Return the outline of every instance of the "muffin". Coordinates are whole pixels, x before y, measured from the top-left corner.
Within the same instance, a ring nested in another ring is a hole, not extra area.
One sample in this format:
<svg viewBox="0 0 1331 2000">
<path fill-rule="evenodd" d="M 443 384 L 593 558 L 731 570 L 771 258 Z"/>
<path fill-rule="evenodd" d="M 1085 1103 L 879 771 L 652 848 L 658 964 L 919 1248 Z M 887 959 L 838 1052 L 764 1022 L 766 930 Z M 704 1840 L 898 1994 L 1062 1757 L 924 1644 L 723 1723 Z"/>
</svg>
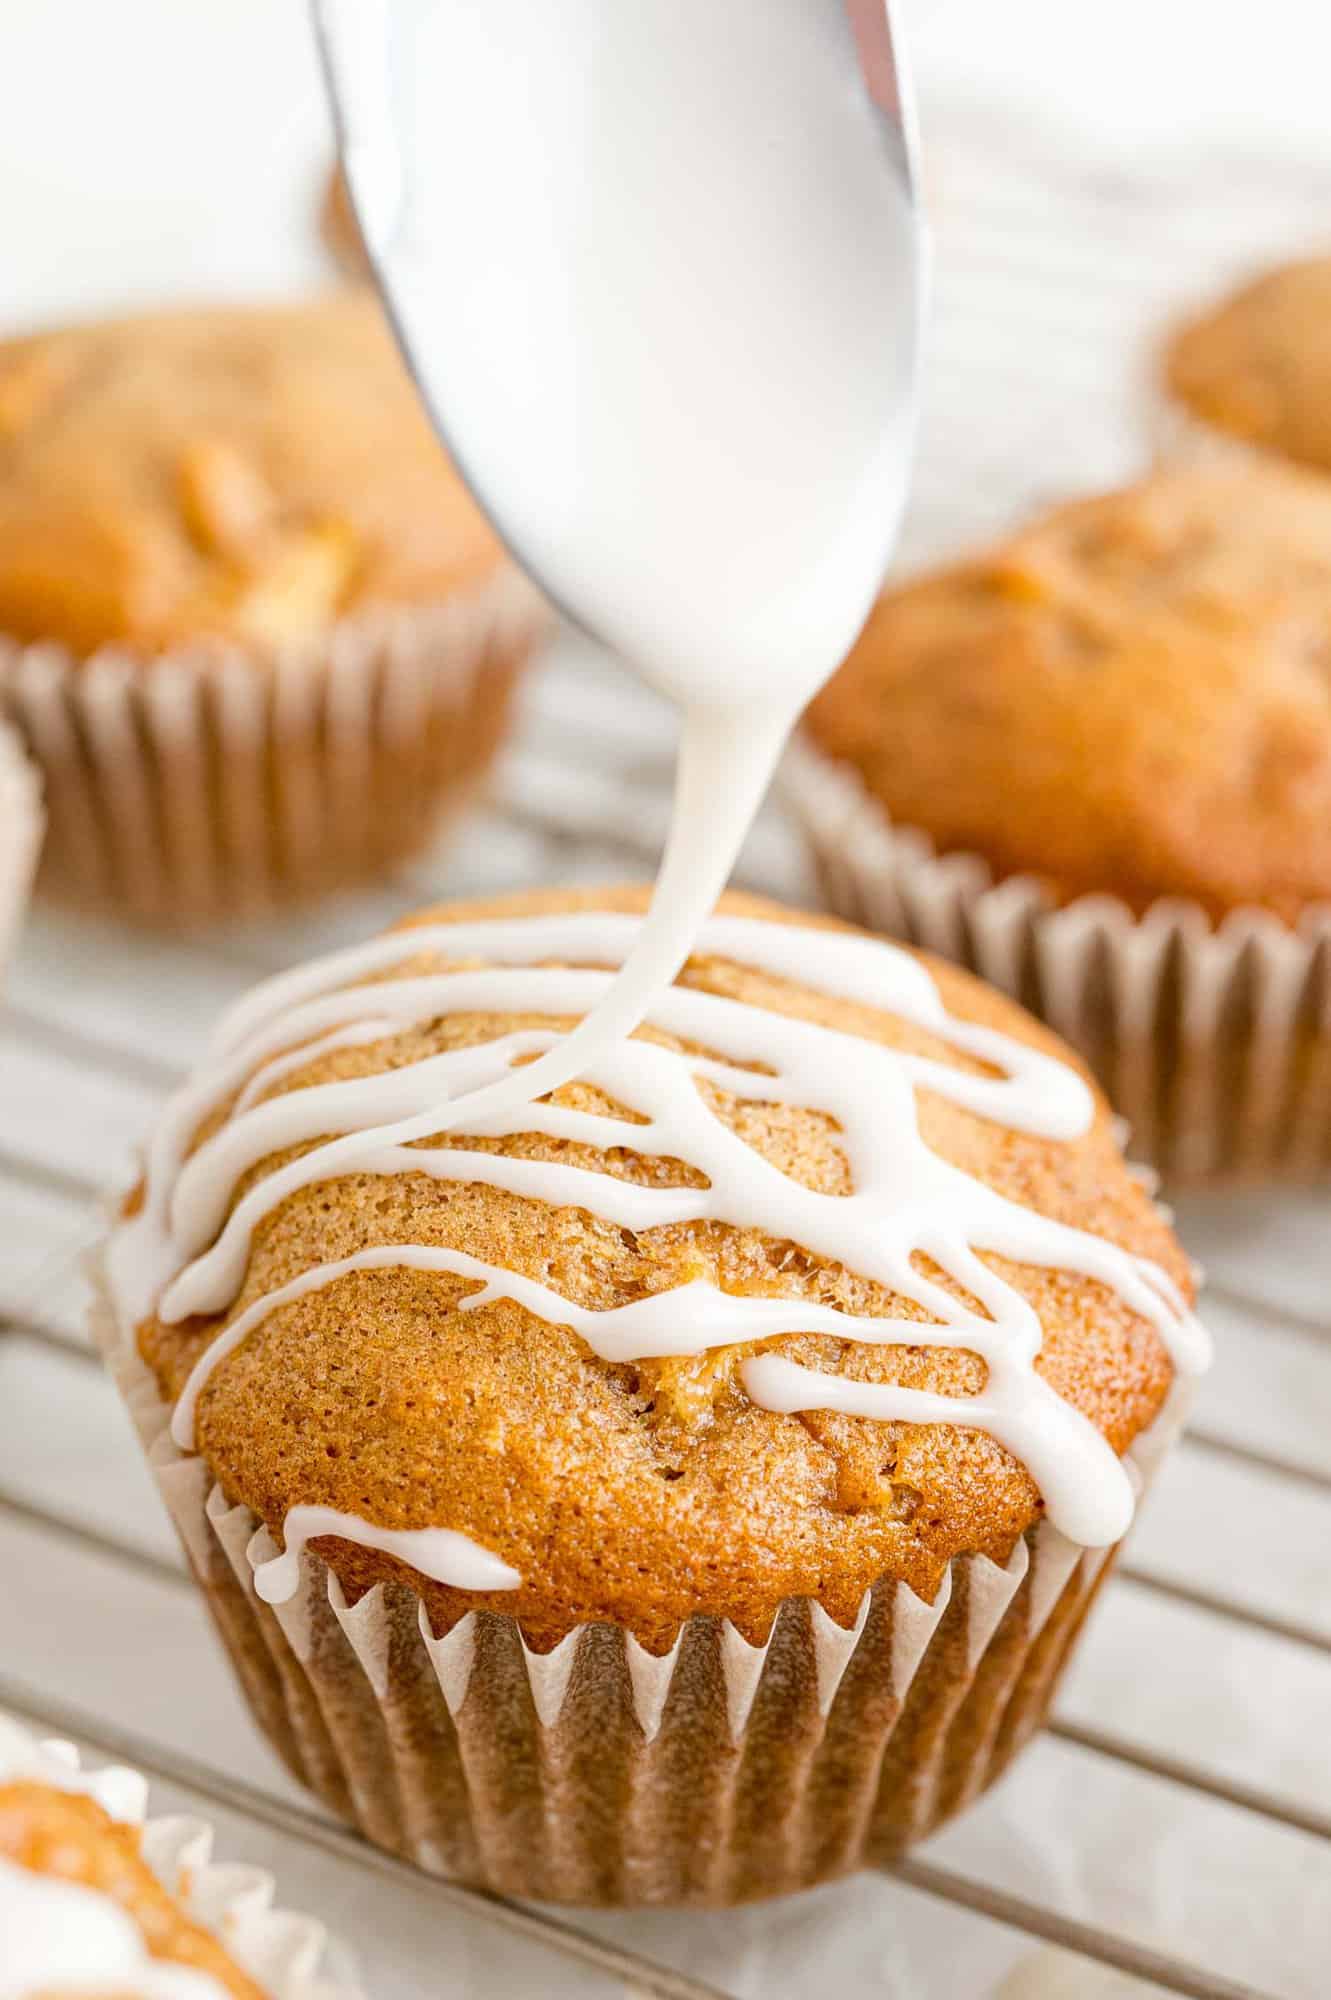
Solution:
<svg viewBox="0 0 1331 2000">
<path fill-rule="evenodd" d="M 15 733 L 0 723 L 0 983 L 14 945 L 31 886 L 43 825 L 38 776 Z"/>
<path fill-rule="evenodd" d="M 1331 353 L 1325 333 L 1331 317 L 1331 256 L 1294 262 L 1265 272 L 1176 330 L 1162 356 L 1163 443 L 1170 452 L 1203 450 L 1232 457 L 1263 453 L 1324 473 L 1331 471 Z"/>
<path fill-rule="evenodd" d="M 1046 1031 L 965 974 L 821 919 L 730 896 L 648 1026 L 554 1096 L 464 1137 L 431 1128 L 441 1102 L 549 1046 L 594 1000 L 636 933 L 641 893 L 539 894 L 428 912 L 369 944 L 266 984 L 224 1020 L 204 1066 L 170 1108 L 106 1253 L 98 1331 L 221 1634 L 259 1720 L 292 1770 L 372 1839 L 422 1864 L 506 1893 L 579 1903 L 736 1903 L 891 1858 L 988 1785 L 1035 1727 L 1144 1476 L 1177 1428 L 1189 1378 L 1204 1361 L 1188 1263 L 1118 1151 L 1109 1110 Z"/>
<path fill-rule="evenodd" d="M 1331 1027 L 1325 1005 L 1331 936 L 1331 485 L 1291 469 L 1254 467 L 1163 472 L 1130 489 L 1063 506 L 990 552 L 886 593 L 842 669 L 808 710 L 787 793 L 808 834 L 829 902 L 841 913 L 947 953 L 1014 994 L 1081 1049 L 1134 1129 L 1140 1154 L 1175 1177 L 1196 1180 L 1322 1175 L 1331 1161 Z"/>
<path fill-rule="evenodd" d="M 485 769 L 504 725 L 511 683 L 534 633 L 534 601 L 440 452 L 373 297 L 351 290 L 298 306 L 175 312 L 0 342 L 0 713 L 19 727 L 45 776 L 49 822 L 44 879 L 63 896 L 172 923 L 246 912 L 368 878 L 422 847 Z"/>
<path fill-rule="evenodd" d="M 254 1870 L 213 1864 L 211 1830 L 201 1821 L 179 1817 L 145 1821 L 146 1783 L 123 1766 L 84 1773 L 72 1744 L 37 1741 L 11 1719 L 0 1714 L 0 1925 L 5 1993 L 17 2000 L 54 2000 L 57 1995 L 94 1992 L 136 2000 L 352 2000 L 359 1989 L 324 1977 L 331 1948 L 321 1925 L 270 1908 L 270 1884 Z"/>
</svg>

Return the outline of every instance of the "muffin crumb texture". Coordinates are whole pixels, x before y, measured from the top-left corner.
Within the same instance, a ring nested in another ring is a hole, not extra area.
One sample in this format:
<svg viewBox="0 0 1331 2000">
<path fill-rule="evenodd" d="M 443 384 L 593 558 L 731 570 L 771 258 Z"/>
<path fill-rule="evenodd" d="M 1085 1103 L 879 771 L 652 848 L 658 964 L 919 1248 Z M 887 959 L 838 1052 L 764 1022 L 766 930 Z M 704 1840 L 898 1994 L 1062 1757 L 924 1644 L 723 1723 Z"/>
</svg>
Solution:
<svg viewBox="0 0 1331 2000">
<path fill-rule="evenodd" d="M 1036 875 L 1059 901 L 1105 892 L 1140 914 L 1161 898 L 1191 899 L 1216 921 L 1236 909 L 1262 909 L 1291 924 L 1331 895 L 1331 483 L 1276 466 L 1237 471 L 1164 472 L 1130 489 L 1061 507 L 988 553 L 885 593 L 843 668 L 810 707 L 805 725 L 814 747 L 855 772 L 897 825 L 924 831 L 939 852 L 978 854 L 997 878 Z"/>
<path fill-rule="evenodd" d="M 197 1407 L 196 1443 L 228 1499 L 246 1505 L 279 1537 L 290 1508 L 322 1504 L 395 1529 L 446 1526 L 470 1536 L 521 1574 L 519 1589 L 480 1595 L 430 1581 L 387 1554 L 331 1537 L 314 1542 L 353 1600 L 383 1578 L 407 1580 L 424 1599 L 436 1633 L 479 1605 L 513 1616 L 540 1650 L 586 1621 L 614 1621 L 660 1652 L 694 1613 L 729 1617 L 749 1640 L 763 1639 L 782 1600 L 809 1595 L 845 1625 L 875 1581 L 896 1576 L 930 1599 L 952 1558 L 977 1551 L 1002 1562 L 1043 1511 L 1030 1473 L 983 1430 L 816 1412 L 787 1416 L 755 1405 L 740 1378 L 752 1345 L 620 1365 L 599 1358 L 577 1334 L 503 1297 L 463 1310 L 476 1281 L 400 1266 L 356 1270 L 271 1312 L 208 1376 Z M 384 1243 L 441 1246 L 522 1275 L 589 1309 L 618 1308 L 704 1277 L 725 1291 L 923 1320 L 923 1308 L 796 1244 L 732 1224 L 683 1222 L 639 1230 L 491 1185 L 404 1172 L 345 1175 L 291 1192 L 257 1223 L 240 1293 L 222 1315 L 140 1325 L 139 1349 L 168 1401 L 177 1399 L 194 1364 L 230 1319 L 303 1272 Z M 1011 1130 L 922 1087 L 916 1093 L 920 1129 L 932 1150 L 1014 1201 L 1155 1260 L 1190 1297 L 1187 1261 L 1120 1157 L 1102 1100 L 1083 1139 L 1054 1143 Z M 1037 1369 L 1122 1454 L 1160 1411 L 1173 1374 L 1159 1335 L 1103 1283 L 1071 1273 L 1009 1264 L 984 1256 L 1034 1306 L 1044 1329 Z M 987 1075 L 987 1064 L 900 1018 L 718 957 L 694 956 L 680 983 Z M 388 1071 L 519 1029 L 569 1026 L 567 1019 L 455 1012 L 346 1046 L 315 1047 L 265 1084 L 260 1099 Z M 735 1097 L 705 1078 L 698 1083 L 715 1115 L 786 1176 L 830 1196 L 849 1191 L 848 1161 L 831 1118 L 793 1103 Z M 985 1387 L 986 1365 L 971 1352 L 788 1334 L 762 1344 L 767 1352 L 847 1376 L 970 1398 Z M 494 1139 L 432 1138 L 421 1145 L 478 1148 L 516 1161 L 551 1160 L 659 1191 L 697 1185 L 698 1170 L 678 1159 L 532 1133 Z M 929 965 L 949 1012 L 1056 1055 L 1061 1045 L 1013 1005 L 950 966 Z M 527 896 L 424 913 L 416 923 L 577 910 L 642 910 L 637 891 Z M 631 1116 L 599 1091 L 575 1083 L 549 1101 L 572 1111 Z M 240 1177 L 231 1205 L 301 1151 L 275 1151 Z M 386 980 L 437 972 L 446 961 L 435 947 L 395 964 Z M 792 912 L 731 896 L 721 912 L 791 922 Z M 228 1126 L 235 1098 L 203 1121 L 193 1147 Z M 651 1027 L 639 1034 L 673 1048 L 683 1046 Z"/>
</svg>

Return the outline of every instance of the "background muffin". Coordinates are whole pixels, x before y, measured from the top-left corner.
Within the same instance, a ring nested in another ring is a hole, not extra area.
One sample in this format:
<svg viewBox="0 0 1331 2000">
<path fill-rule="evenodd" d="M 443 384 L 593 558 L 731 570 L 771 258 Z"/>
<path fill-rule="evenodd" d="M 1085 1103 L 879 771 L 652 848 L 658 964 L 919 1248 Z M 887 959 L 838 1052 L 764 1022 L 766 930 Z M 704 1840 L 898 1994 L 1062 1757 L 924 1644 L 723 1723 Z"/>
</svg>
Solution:
<svg viewBox="0 0 1331 2000">
<path fill-rule="evenodd" d="M 1322 1170 L 1331 1159 L 1331 1055 L 1318 998 L 1331 875 L 1331 489 L 1313 477 L 1274 467 L 1166 472 L 1124 491 L 1063 507 L 986 554 L 885 594 L 846 664 L 809 709 L 790 784 L 835 907 L 960 958 L 1021 997 L 1083 1049 L 1157 1163 L 1183 1175 Z"/>
<path fill-rule="evenodd" d="M 365 877 L 422 845 L 486 764 L 503 725 L 509 686 L 532 633 L 532 603 L 435 442 L 374 300 L 350 291 L 299 307 L 183 311 L 34 336 L 0 345 L 0 706 L 19 725 L 46 774 L 50 828 L 45 875 L 62 892 L 152 918 L 181 919 L 247 909 Z"/>
<path fill-rule="evenodd" d="M 1177 449 L 1207 444 L 1260 450 L 1323 472 L 1331 471 L 1331 353 L 1326 334 L 1331 318 L 1331 256 L 1294 262 L 1263 273 L 1177 330 L 1164 350 L 1162 376 L 1167 401 L 1165 446 Z"/>
<path fill-rule="evenodd" d="M 929 1307 L 757 1223 L 650 1218 L 702 1185 L 695 1162 L 604 1129 L 618 1102 L 586 1082 L 523 1115 L 511 1137 L 442 1139 L 437 1172 L 355 1168 L 292 1190 L 267 1211 L 216 1299 L 153 1309 L 138 1291 L 177 1172 L 149 1183 L 111 1246 L 117 1319 L 103 1334 L 198 1574 L 263 1722 L 294 1769 L 375 1838 L 431 1864 L 517 1893 L 599 1902 L 729 1901 L 781 1891 L 895 1852 L 984 1787 L 1037 1723 L 1104 1560 L 1044 1524 L 1046 1501 L 1021 1458 L 964 1419 L 988 1372 L 971 1348 L 924 1344 Z M 271 1068 L 249 1092 L 243 1042 L 227 1049 L 224 1094 L 197 1087 L 180 1112 L 205 1148 L 181 1171 L 209 1212 L 208 1239 L 268 1180 L 305 1157 L 294 1121 L 362 1132 L 383 1078 L 397 1103 L 416 1066 L 551 1023 L 542 1011 L 453 1010 L 442 990 L 410 984 L 487 956 L 455 923 L 644 907 L 641 895 L 537 896 L 428 914 L 383 947 L 356 1007 L 392 1009 L 395 978 L 418 1016 L 375 1034 L 336 1028 L 313 1044 L 314 1017 L 279 1010 L 260 1030 Z M 965 1107 L 941 1080 L 918 1092 L 923 1143 L 985 1186 L 1151 1266 L 1187 1295 L 1188 1264 L 1118 1155 L 1107 1109 L 1066 1076 L 1090 1123 L 1074 1140 L 1041 1139 Z M 1109 1283 L 1005 1261 L 999 1267 L 1044 1328 L 1037 1370 L 1098 1462 L 1154 1455 L 1177 1423 L 1176 1363 L 1159 1326 Z M 774 974 L 703 943 L 681 984 L 732 1025 L 795 1020 L 838 1031 L 844 1064 L 891 1048 L 968 1073 L 1057 1045 L 1014 1007 L 949 967 L 935 969 L 941 998 L 956 1019 L 999 1031 L 982 1061 L 902 1015 L 827 991 L 818 966 L 821 929 L 801 940 L 810 985 Z M 738 1301 L 786 1301 L 796 1329 L 758 1344 L 764 1355 L 849 1380 L 953 1398 L 954 1417 L 887 1422 L 816 1403 L 793 1415 L 754 1387 L 752 1336 L 698 1342 L 698 1284 Z M 852 1173 L 832 1120 L 773 1087 L 772 1100 L 708 1087 L 714 1117 L 789 1181 L 843 1205 Z M 647 1359 L 607 1360 L 558 1314 L 614 1313 L 660 1297 L 678 1313 Z M 828 1310 L 907 1321 L 912 1344 L 873 1345 L 799 1327 Z M 444 1527 L 491 1563 L 466 1583 L 433 1567 L 428 1533 Z M 558 1292 L 554 1307 L 474 1297 L 480 1265 Z M 540 932 L 506 964 L 585 963 L 593 946 Z M 243 1119 L 255 1106 L 290 1142 L 250 1165 Z M 684 1097 L 698 1089 L 679 1040 L 649 1029 Z M 730 897 L 757 932 L 815 920 Z M 472 1259 L 471 1274 L 410 1263 L 401 1245 Z M 541 1187 L 542 1166 L 575 1174 L 562 1200 Z M 325 974 L 331 990 L 364 977 L 344 957 Z M 212 1343 L 258 1309 L 230 1350 Z M 648 1212 L 630 1227 L 620 1209 L 636 1195 Z"/>
<path fill-rule="evenodd" d="M 330 1947 L 321 1924 L 271 1909 L 258 1872 L 211 1862 L 212 1832 L 203 1822 L 179 1817 L 144 1822 L 147 1784 L 123 1766 L 84 1772 L 71 1745 L 38 1742 L 10 1718 L 0 1715 L 0 1905 L 4 1909 L 3 1960 L 7 1992 L 37 1996 L 92 1991 L 130 1995 L 163 1991 L 157 1982 L 186 1967 L 199 1982 L 198 2000 L 354 2000 L 355 1986 L 325 1978 Z"/>
</svg>

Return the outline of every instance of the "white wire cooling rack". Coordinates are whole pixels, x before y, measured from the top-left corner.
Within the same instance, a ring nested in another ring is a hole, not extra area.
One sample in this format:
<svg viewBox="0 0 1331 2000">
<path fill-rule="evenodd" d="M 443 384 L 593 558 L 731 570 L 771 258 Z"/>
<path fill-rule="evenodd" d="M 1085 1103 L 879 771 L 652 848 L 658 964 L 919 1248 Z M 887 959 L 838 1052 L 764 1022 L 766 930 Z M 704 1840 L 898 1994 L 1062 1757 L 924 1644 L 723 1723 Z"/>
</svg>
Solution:
<svg viewBox="0 0 1331 2000">
<path fill-rule="evenodd" d="M 425 1878 L 341 1829 L 285 1779 L 242 1712 L 115 1400 L 87 1345 L 78 1259 L 97 1231 L 98 1208 L 221 1004 L 263 971 L 377 927 L 422 899 L 544 881 L 618 879 L 650 869 L 664 824 L 671 729 L 663 711 L 581 644 L 562 640 L 527 689 L 521 732 L 503 761 L 493 799 L 446 854 L 387 887 L 304 918 L 190 942 L 160 941 L 42 909 L 30 923 L 0 1022 L 0 1705 L 151 1772 L 167 1804 L 183 1802 L 221 1823 L 220 1848 L 277 1869 L 284 1903 L 317 1910 L 355 1944 L 379 2000 L 569 1994 L 685 2000 L 792 2000 L 824 1986 L 843 2000 L 1035 2000 L 1158 1991 L 1221 2000 L 1323 2000 L 1331 1980 L 1331 1196 L 1189 1202 L 1179 1226 L 1211 1274 L 1208 1314 L 1220 1351 L 1193 1430 L 1162 1478 L 1065 1684 L 1054 1722 L 997 1790 L 898 1869 L 748 1912 L 633 1916 L 529 1910 Z M 995 116 L 975 112 L 932 129 L 928 159 L 940 252 L 932 397 L 907 554 L 930 554 L 996 528 L 1037 500 L 1129 471 L 1143 453 L 1136 373 L 1144 332 L 1235 266 L 1308 240 L 1325 220 L 1331 177 L 1288 163 L 1216 159 L 1088 172 Z M 742 879 L 796 900 L 810 893 L 792 833 L 771 809 L 748 846 Z M 1200 208 L 1191 191 L 1203 180 L 1224 197 Z"/>
</svg>

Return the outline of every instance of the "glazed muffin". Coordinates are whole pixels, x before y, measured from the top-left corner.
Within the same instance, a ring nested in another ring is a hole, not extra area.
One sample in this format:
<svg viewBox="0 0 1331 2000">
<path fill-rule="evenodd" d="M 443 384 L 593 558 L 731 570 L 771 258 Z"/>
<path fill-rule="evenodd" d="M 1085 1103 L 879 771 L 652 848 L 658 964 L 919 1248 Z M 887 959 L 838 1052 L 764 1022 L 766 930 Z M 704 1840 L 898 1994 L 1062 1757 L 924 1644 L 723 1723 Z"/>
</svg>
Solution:
<svg viewBox="0 0 1331 2000">
<path fill-rule="evenodd" d="M 43 825 L 39 779 L 15 732 L 0 723 L 0 983 L 14 945 L 30 891 Z"/>
<path fill-rule="evenodd" d="M 179 920 L 245 911 L 365 878 L 420 848 L 485 768 L 504 724 L 510 684 L 533 634 L 533 602 L 438 447 L 373 297 L 353 290 L 301 306 L 185 311 L 43 334 L 0 344 L 0 711 L 20 727 L 45 774 L 50 821 L 45 878 L 63 893 L 150 919 Z"/>
<path fill-rule="evenodd" d="M 445 909 L 261 989 L 231 1017 L 155 1139 L 149 1172 L 110 1243 L 103 1340 L 209 1603 L 261 1721 L 292 1769 L 375 1839 L 423 1863 L 511 1893 L 585 1902 L 736 1902 L 888 1858 L 984 1788 L 1035 1726 L 1143 1475 L 1177 1426 L 1187 1377 L 1202 1361 L 1187 1261 L 1119 1155 L 1108 1110 L 1048 1033 L 962 972 L 778 906 L 730 897 L 650 1023 L 569 1087 L 505 1120 L 440 1135 L 443 1101 L 549 1046 L 594 999 L 635 936 L 643 895 L 586 892 Z"/>
<path fill-rule="evenodd" d="M 1208 444 L 1270 454 L 1322 472 L 1331 471 L 1331 353 L 1325 332 L 1331 319 L 1331 256 L 1296 261 L 1261 274 L 1178 329 L 1165 347 L 1161 372 L 1170 423 L 1165 442 L 1173 449 Z"/>
<path fill-rule="evenodd" d="M 834 908 L 947 951 L 1012 990 L 1081 1047 L 1136 1127 L 1143 1152 L 1171 1172 L 1211 1178 L 1234 1172 L 1321 1171 L 1331 1158 L 1331 1055 L 1318 998 L 1331 865 L 1331 486 L 1294 470 L 1268 466 L 1163 472 L 1137 486 L 1061 508 L 988 553 L 885 594 L 846 664 L 810 708 L 790 782 Z"/>
<path fill-rule="evenodd" d="M 17 2000 L 57 2000 L 57 1996 L 95 1992 L 129 2000 L 340 2000 L 353 2000 L 353 1986 L 336 1986 L 322 1976 L 330 1950 L 322 1925 L 270 1909 L 253 1869 L 223 1868 L 211 1862 L 212 1833 L 201 1821 L 179 1818 L 144 1821 L 147 1787 L 135 1773 L 120 1766 L 84 1773 L 72 1745 L 37 1741 L 12 1720 L 0 1714 L 0 1925 L 5 1993 Z"/>
</svg>

